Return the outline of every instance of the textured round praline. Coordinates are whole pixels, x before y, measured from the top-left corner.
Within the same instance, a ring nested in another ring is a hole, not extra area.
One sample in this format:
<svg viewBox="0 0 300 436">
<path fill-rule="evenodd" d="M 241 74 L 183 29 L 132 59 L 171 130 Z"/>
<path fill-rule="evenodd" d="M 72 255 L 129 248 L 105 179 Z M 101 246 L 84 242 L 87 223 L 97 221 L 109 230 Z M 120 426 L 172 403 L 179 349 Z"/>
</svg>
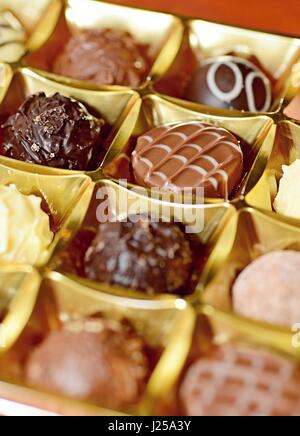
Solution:
<svg viewBox="0 0 300 436">
<path fill-rule="evenodd" d="M 149 62 L 147 58 L 145 47 L 139 45 L 129 33 L 110 29 L 99 30 L 91 29 L 78 32 L 72 37 L 62 52 L 55 60 L 52 68 L 54 73 L 80 80 L 95 83 L 99 85 L 119 85 L 137 87 L 141 85 L 149 69 Z"/>
<path fill-rule="evenodd" d="M 151 222 L 136 215 L 134 224 L 132 221 L 124 222 L 106 223 L 99 226 L 98 233 L 85 254 L 84 263 L 84 269 L 87 277 L 96 281 L 129 288 L 143 292 L 150 295 L 158 293 L 186 293 L 192 273 L 192 251 L 189 243 L 180 229 L 175 223 Z"/>
<path fill-rule="evenodd" d="M 132 155 L 132 165 L 135 178 L 138 184 L 147 188 L 157 188 L 164 191 L 179 193 L 185 188 L 191 188 L 194 192 L 196 188 L 203 188 L 205 197 L 220 198 L 227 198 L 241 181 L 243 168 L 243 154 L 238 139 L 228 131 L 223 128 L 206 123 L 196 122 L 189 122 L 180 124 L 156 127 L 138 138 L 136 147 Z"/>
<path fill-rule="evenodd" d="M 87 400 L 112 408 L 122 408 L 137 403 L 143 394 L 149 373 L 149 364 L 146 352 L 146 347 L 142 339 L 135 334 L 132 329 L 118 322 L 101 319 L 88 319 L 79 321 L 67 322 L 62 329 L 54 331 L 34 350 L 27 360 L 24 373 L 26 383 L 37 388 L 81 400 Z"/>
<path fill-rule="evenodd" d="M 220 348 L 210 355 L 201 358 L 191 365 L 184 378 L 180 390 L 180 399 L 185 414 L 191 416 L 300 416 L 300 373 L 298 368 L 290 361 L 282 357 L 263 350 L 246 347 L 226 345 Z"/>
<path fill-rule="evenodd" d="M 208 106 L 226 109 L 233 109 L 254 112 L 266 112 L 270 110 L 272 102 L 272 87 L 271 82 L 264 72 L 257 66 L 248 60 L 234 56 L 222 56 L 207 60 L 197 69 L 187 87 L 185 95 L 186 99 L 200 103 Z"/>
<path fill-rule="evenodd" d="M 299 322 L 300 316 L 300 307 L 299 303 L 300 299 L 300 253 L 295 251 L 277 251 L 261 256 L 243 270 L 233 285 L 232 294 L 234 311 L 241 315 L 252 319 L 277 325 L 290 327 Z"/>
<path fill-rule="evenodd" d="M 29 96 L 18 110 L 16 114 L 11 116 L 2 127 L 3 133 L 3 141 L 2 146 L 4 155 L 25 162 L 63 169 L 76 170 L 90 170 L 101 145 L 100 135 L 102 126 L 105 124 L 104 120 L 94 118 L 81 103 L 57 93 L 49 98 L 43 92 Z"/>
</svg>

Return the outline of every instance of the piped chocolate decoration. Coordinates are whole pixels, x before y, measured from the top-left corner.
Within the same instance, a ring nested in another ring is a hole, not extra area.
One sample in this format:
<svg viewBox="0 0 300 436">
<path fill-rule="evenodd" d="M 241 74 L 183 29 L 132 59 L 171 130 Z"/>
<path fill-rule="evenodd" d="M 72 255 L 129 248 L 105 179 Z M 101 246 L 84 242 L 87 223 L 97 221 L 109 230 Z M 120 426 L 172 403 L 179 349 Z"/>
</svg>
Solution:
<svg viewBox="0 0 300 436">
<path fill-rule="evenodd" d="M 254 112 L 266 112 L 270 110 L 272 102 L 272 87 L 269 78 L 253 63 L 248 60 L 234 56 L 223 56 L 206 60 L 194 74 L 186 90 L 186 99 L 197 102 L 208 106 L 229 109 L 233 109 Z"/>
<path fill-rule="evenodd" d="M 148 188 L 158 188 L 164 191 L 179 193 L 185 188 L 204 188 L 205 197 L 228 197 L 241 179 L 243 167 L 243 154 L 238 141 L 232 134 L 225 129 L 201 122 L 190 122 L 173 126 L 163 126 L 155 128 L 138 139 L 136 148 L 132 155 L 132 165 L 137 183 Z"/>
</svg>

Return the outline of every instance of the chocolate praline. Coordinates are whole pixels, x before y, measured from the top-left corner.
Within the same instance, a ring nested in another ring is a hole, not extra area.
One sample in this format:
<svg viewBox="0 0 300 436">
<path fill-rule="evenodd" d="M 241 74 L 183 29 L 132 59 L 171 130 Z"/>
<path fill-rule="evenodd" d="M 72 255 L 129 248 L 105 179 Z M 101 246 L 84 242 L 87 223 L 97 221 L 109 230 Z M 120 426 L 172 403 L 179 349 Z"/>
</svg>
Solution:
<svg viewBox="0 0 300 436">
<path fill-rule="evenodd" d="M 264 72 L 260 68 L 250 61 L 240 57 L 234 56 L 221 56 L 214 58 L 208 59 L 197 69 L 190 81 L 186 89 L 185 98 L 191 101 L 197 102 L 208 106 L 226 109 L 234 109 L 243 111 L 258 112 L 266 112 L 270 110 L 272 102 L 272 87 L 271 82 Z"/>
<path fill-rule="evenodd" d="M 93 117 L 81 103 L 57 93 L 52 96 L 48 97 L 43 92 L 28 97 L 18 110 L 16 114 L 11 116 L 2 127 L 3 133 L 3 141 L 2 146 L 4 155 L 25 162 L 63 169 L 76 170 L 91 170 L 101 145 L 100 131 L 105 124 L 104 120 Z"/>
<path fill-rule="evenodd" d="M 25 382 L 33 387 L 81 400 L 88 400 L 112 408 L 122 408 L 137 403 L 142 397 L 149 374 L 149 367 L 145 343 L 135 334 L 132 329 L 118 322 L 101 319 L 88 319 L 66 323 L 60 330 L 53 331 L 32 353 L 27 360 L 24 371 Z"/>
<path fill-rule="evenodd" d="M 135 87 L 139 87 L 145 78 L 149 68 L 150 63 L 146 51 L 146 47 L 139 45 L 129 33 L 110 29 L 99 30 L 95 29 L 88 29 L 80 31 L 73 35 L 64 49 L 54 62 L 52 70 L 57 74 L 70 77 L 79 80 L 95 83 L 99 85 L 119 85 Z"/>
<path fill-rule="evenodd" d="M 189 416 L 300 416 L 300 371 L 292 361 L 263 350 L 234 345 L 228 345 L 220 348 L 210 355 L 200 358 L 191 365 L 183 379 L 179 394 L 184 413 Z"/>
<path fill-rule="evenodd" d="M 228 131 L 223 128 L 206 123 L 196 122 L 189 122 L 168 126 L 160 126 L 155 128 L 138 138 L 135 150 L 132 154 L 132 165 L 135 178 L 138 184 L 147 188 L 157 188 L 163 191 L 179 193 L 185 188 L 190 188 L 195 192 L 196 188 L 203 188 L 205 197 L 210 197 L 214 198 L 221 197 L 225 198 L 229 196 L 241 180 L 243 168 L 243 154 L 238 139 Z"/>
<path fill-rule="evenodd" d="M 255 320 L 269 323 L 281 326 L 290 327 L 299 322 L 300 316 L 300 289 L 299 285 L 300 281 L 300 253 L 295 251 L 276 251 L 264 255 L 255 260 L 242 271 L 235 282 L 232 289 L 233 307 L 234 311 L 241 315 Z"/>
<path fill-rule="evenodd" d="M 130 221 L 126 222 L 105 223 L 100 225 L 97 234 L 86 252 L 84 259 L 84 270 L 86 277 L 96 281 L 129 288 L 143 292 L 150 295 L 158 293 L 186 293 L 192 273 L 192 266 L 193 258 L 190 244 L 179 227 L 174 223 L 152 222 L 137 216 L 133 218 L 140 221 L 134 223 Z"/>
</svg>

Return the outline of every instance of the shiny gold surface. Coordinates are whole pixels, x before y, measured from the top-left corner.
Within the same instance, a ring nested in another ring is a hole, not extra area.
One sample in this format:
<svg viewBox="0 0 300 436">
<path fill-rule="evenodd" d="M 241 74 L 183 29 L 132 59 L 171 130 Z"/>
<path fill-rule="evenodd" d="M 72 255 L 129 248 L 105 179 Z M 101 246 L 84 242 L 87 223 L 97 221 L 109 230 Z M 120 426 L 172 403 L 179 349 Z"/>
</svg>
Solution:
<svg viewBox="0 0 300 436">
<path fill-rule="evenodd" d="M 283 174 L 282 166 L 292 164 L 295 160 L 300 158 L 300 126 L 290 121 L 286 120 L 279 122 L 274 146 L 268 163 L 262 177 L 257 184 L 246 200 L 249 205 L 272 211 L 273 209 L 274 200 L 277 194 L 280 180 Z"/>
<path fill-rule="evenodd" d="M 49 248 L 46 262 L 50 259 L 52 253 L 59 241 L 60 241 L 69 234 L 71 228 L 79 224 L 85 214 L 92 190 L 92 182 L 87 176 L 62 176 L 58 179 L 54 179 L 52 175 L 43 175 L 26 173 L 18 170 L 0 165 L 0 184 L 6 185 L 15 184 L 18 190 L 25 195 L 31 194 L 40 196 L 46 203 L 53 223 L 55 236 L 53 241 Z"/>
<path fill-rule="evenodd" d="M 266 345 L 300 360 L 300 349 L 293 346 L 292 338 L 294 334 L 291 329 L 278 327 L 242 318 L 232 312 L 231 293 L 231 288 L 239 272 L 259 256 L 267 252 L 290 249 L 300 251 L 300 229 L 285 221 L 252 209 L 246 208 L 239 211 L 225 229 L 208 261 L 204 274 L 202 303 L 206 305 L 203 310 L 211 319 L 219 340 L 231 338 L 236 338 L 259 345 Z"/>
<path fill-rule="evenodd" d="M 22 267 L 10 265 L 11 266 L 1 266 L 0 273 L 0 317 L 2 312 L 5 314 L 0 325 L 0 355 L 6 352 L 16 341 L 27 324 L 32 313 L 38 293 L 41 279 L 37 271 L 30 267 Z"/>
<path fill-rule="evenodd" d="M 40 92 L 44 92 L 48 95 L 53 95 L 56 91 L 64 95 L 78 100 L 97 111 L 107 122 L 113 128 L 110 134 L 106 141 L 111 144 L 122 148 L 127 140 L 126 132 L 134 128 L 138 114 L 140 104 L 140 100 L 137 93 L 129 90 L 115 91 L 111 91 L 88 90 L 57 82 L 46 76 L 41 76 L 37 71 L 26 68 L 21 68 L 16 70 L 12 80 L 10 71 L 6 71 L 3 81 L 5 85 L 0 89 L 2 95 L 4 95 L 0 109 L 0 115 L 14 114 L 26 97 L 32 94 Z M 0 156 L 0 163 L 25 171 L 34 173 L 58 175 L 65 175 L 81 173 L 77 171 L 64 170 L 46 167 L 30 164 Z M 86 173 L 93 177 L 92 171 Z"/>
</svg>

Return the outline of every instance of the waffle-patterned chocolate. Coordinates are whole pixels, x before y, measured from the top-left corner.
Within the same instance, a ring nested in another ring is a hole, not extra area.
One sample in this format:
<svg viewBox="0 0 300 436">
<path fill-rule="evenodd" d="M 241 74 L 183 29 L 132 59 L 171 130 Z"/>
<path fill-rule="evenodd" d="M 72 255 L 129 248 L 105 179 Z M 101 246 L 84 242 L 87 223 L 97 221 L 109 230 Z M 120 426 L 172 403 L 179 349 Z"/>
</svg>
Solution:
<svg viewBox="0 0 300 436">
<path fill-rule="evenodd" d="M 190 122 L 188 123 L 157 127 L 138 138 L 136 148 L 132 155 L 132 164 L 136 181 L 141 185 L 148 188 L 158 188 L 164 191 L 179 193 L 185 188 L 203 188 L 205 197 L 219 197 L 228 198 L 241 179 L 243 168 L 243 154 L 238 139 L 225 129 L 201 122 Z"/>
<path fill-rule="evenodd" d="M 201 358 L 190 367 L 183 381 L 180 391 L 180 397 L 185 414 L 191 416 L 300 416 L 300 372 L 291 361 L 264 351 L 234 346 L 224 346 L 210 356 Z"/>
<path fill-rule="evenodd" d="M 7 11 L 0 10 L 0 62 L 15 62 L 24 54 L 25 50 L 26 33 L 20 22 L 19 22 L 11 12 Z"/>
<path fill-rule="evenodd" d="M 186 97 L 188 100 L 195 101 L 208 106 L 217 107 L 227 109 L 234 109 L 255 112 L 264 112 L 269 111 L 272 103 L 272 87 L 269 78 L 253 63 L 245 59 L 233 56 L 226 56 L 206 60 L 194 74 L 187 88 Z"/>
</svg>

